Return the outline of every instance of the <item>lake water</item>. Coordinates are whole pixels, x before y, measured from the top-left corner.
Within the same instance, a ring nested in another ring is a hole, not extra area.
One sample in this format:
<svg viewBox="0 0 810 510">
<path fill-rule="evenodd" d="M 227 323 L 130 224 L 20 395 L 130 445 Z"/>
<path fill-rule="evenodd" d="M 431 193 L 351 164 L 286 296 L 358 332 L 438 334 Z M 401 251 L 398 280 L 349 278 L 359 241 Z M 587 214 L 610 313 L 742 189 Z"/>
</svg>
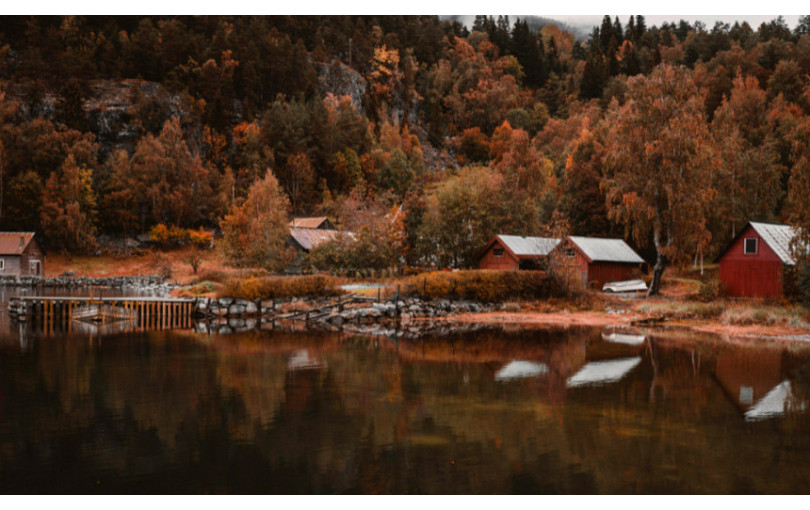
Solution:
<svg viewBox="0 0 810 510">
<path fill-rule="evenodd" d="M 360 336 L 330 332 L 257 331 L 226 335 L 177 331 L 43 336 L 12 327 L 0 336 L 0 493 L 807 493 L 810 482 L 810 366 L 810 347 L 774 343 L 731 346 L 684 334 L 657 335 L 597 329 L 484 328 L 473 332 L 417 339 Z"/>
</svg>

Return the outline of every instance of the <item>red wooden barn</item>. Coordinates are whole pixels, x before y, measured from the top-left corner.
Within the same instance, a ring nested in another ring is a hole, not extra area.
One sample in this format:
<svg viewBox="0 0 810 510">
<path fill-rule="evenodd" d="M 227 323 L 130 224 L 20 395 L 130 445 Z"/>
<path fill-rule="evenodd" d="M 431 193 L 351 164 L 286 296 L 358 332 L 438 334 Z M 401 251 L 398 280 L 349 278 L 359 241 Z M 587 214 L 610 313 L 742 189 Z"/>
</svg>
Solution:
<svg viewBox="0 0 810 510">
<path fill-rule="evenodd" d="M 717 257 L 720 267 L 719 277 L 726 287 L 727 295 L 733 297 L 779 297 L 784 295 L 783 279 L 785 266 L 793 266 L 794 262 L 790 252 L 790 243 L 795 234 L 793 228 L 788 225 L 749 222 Z"/>
<path fill-rule="evenodd" d="M 585 287 L 594 287 L 600 289 L 605 283 L 632 280 L 634 271 L 639 270 L 645 261 L 629 246 L 621 239 L 609 239 L 574 236 L 570 236 L 556 249 L 562 251 L 562 264 L 574 280 L 579 282 Z"/>
<path fill-rule="evenodd" d="M 496 235 L 478 255 L 478 268 L 483 269 L 508 270 L 531 269 L 538 269 L 543 267 L 545 258 L 553 248 L 559 244 L 559 239 L 536 237 L 527 237 L 503 235 Z"/>
</svg>

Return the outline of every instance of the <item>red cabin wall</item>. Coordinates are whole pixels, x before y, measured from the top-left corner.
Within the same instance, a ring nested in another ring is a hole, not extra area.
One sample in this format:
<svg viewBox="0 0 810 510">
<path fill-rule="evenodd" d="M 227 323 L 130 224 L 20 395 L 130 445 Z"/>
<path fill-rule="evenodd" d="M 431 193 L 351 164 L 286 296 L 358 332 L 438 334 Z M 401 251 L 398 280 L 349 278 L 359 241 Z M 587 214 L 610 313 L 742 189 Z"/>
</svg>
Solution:
<svg viewBox="0 0 810 510">
<path fill-rule="evenodd" d="M 726 295 L 733 297 L 783 297 L 783 288 L 782 281 L 784 264 L 777 254 L 766 244 L 753 228 L 749 226 L 733 243 L 720 259 L 719 277 L 726 287 Z M 744 242 L 745 238 L 758 238 L 758 244 L 757 254 L 744 254 Z"/>
<path fill-rule="evenodd" d="M 483 254 L 479 260 L 479 269 L 504 270 L 519 270 L 519 262 L 499 241 L 495 241 L 489 249 Z M 503 257 L 497 257 L 493 254 L 495 249 L 503 249 Z"/>
<path fill-rule="evenodd" d="M 565 256 L 563 250 L 563 262 L 570 282 L 575 282 L 584 288 L 593 287 L 599 289 L 607 282 L 621 281 L 630 279 L 634 269 L 640 266 L 640 264 L 632 264 L 601 262 L 589 262 L 582 252 L 570 241 L 568 239 L 556 249 L 573 250 L 573 256 Z"/>
<path fill-rule="evenodd" d="M 638 264 L 599 262 L 592 262 L 588 268 L 588 281 L 594 288 L 601 289 L 605 283 L 630 280 L 634 269 L 640 265 Z"/>
</svg>

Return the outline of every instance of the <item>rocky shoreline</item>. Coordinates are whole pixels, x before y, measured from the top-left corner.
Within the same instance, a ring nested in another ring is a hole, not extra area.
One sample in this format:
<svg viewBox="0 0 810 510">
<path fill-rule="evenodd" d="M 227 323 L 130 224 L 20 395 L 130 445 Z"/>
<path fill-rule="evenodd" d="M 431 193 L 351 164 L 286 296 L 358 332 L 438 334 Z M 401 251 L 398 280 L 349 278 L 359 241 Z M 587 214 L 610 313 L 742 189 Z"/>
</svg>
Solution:
<svg viewBox="0 0 810 510">
<path fill-rule="evenodd" d="M 294 298 L 287 300 L 259 300 L 253 301 L 229 298 L 198 298 L 194 312 L 198 318 L 221 319 L 260 318 L 264 321 L 287 319 L 340 326 L 345 323 L 372 323 L 393 320 L 407 320 L 419 318 L 441 318 L 456 314 L 490 312 L 497 309 L 497 305 L 465 301 L 454 301 L 442 299 L 428 301 L 417 298 L 407 298 L 378 302 L 364 298 L 350 296 L 343 299 L 305 298 Z"/>
<path fill-rule="evenodd" d="M 166 295 L 174 289 L 179 287 L 179 284 L 168 282 L 159 275 L 135 276 L 93 277 L 81 277 L 64 275 L 57 277 L 18 276 L 0 276 L 0 286 L 15 287 L 26 287 L 59 288 L 72 289 L 96 287 L 104 287 L 127 290 L 137 290 L 143 292 L 148 292 L 155 295 Z"/>
</svg>

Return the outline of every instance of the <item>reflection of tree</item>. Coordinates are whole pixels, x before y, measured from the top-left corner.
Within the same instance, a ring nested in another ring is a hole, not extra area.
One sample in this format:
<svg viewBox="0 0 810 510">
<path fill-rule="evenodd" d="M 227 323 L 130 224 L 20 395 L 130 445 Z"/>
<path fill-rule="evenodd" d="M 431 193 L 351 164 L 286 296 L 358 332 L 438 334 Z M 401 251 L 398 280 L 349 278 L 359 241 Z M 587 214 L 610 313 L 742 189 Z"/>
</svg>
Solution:
<svg viewBox="0 0 810 510">
<path fill-rule="evenodd" d="M 128 492 L 397 492 L 720 492 L 773 490 L 787 492 L 803 489 L 807 476 L 806 459 L 810 446 L 804 413 L 779 421 L 747 423 L 718 384 L 720 359 L 768 358 L 756 349 L 730 347 L 724 351 L 665 337 L 654 337 L 655 368 L 647 347 L 606 343 L 594 330 L 524 330 L 514 334 L 492 329 L 440 340 L 411 341 L 327 334 L 285 333 L 197 336 L 172 332 L 120 336 L 91 344 L 81 338 L 40 340 L 31 351 L 15 356 L 0 352 L 0 492 L 50 489 L 63 492 L 98 490 L 97 479 L 109 490 Z M 566 380 L 588 362 L 640 355 L 643 362 L 619 381 L 595 387 L 566 388 Z M 781 373 L 791 380 L 796 398 L 807 398 L 807 353 L 782 355 Z M 495 372 L 515 358 L 548 365 L 547 373 L 522 379 L 495 381 Z M 302 351 L 317 362 L 298 370 L 291 359 Z M 693 351 L 701 356 L 698 370 Z"/>
</svg>

